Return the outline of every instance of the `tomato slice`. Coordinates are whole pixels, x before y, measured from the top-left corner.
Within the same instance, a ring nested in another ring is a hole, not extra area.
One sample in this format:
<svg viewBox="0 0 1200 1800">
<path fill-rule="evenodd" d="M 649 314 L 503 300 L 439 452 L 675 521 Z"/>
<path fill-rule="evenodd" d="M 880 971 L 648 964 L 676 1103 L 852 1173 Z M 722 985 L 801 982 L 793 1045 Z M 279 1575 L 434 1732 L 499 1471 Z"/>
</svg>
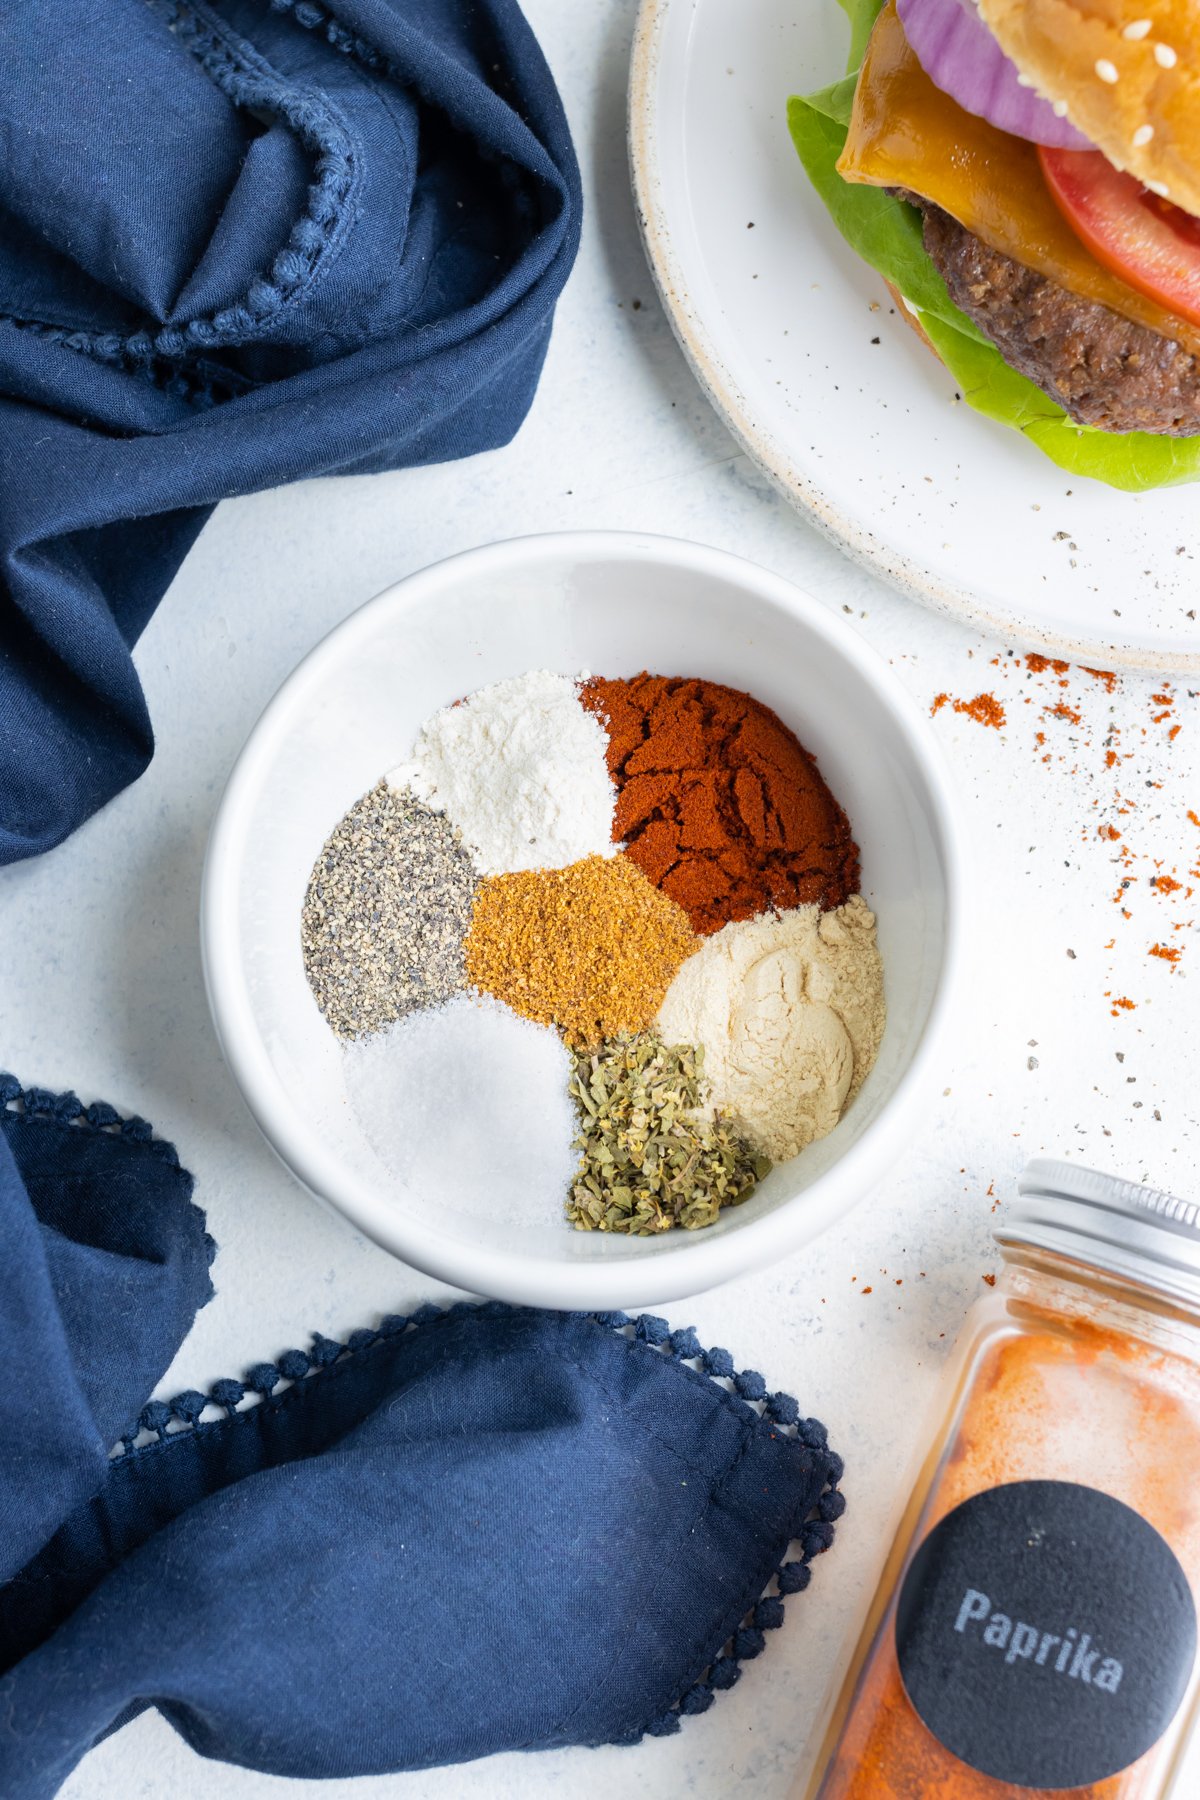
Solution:
<svg viewBox="0 0 1200 1800">
<path fill-rule="evenodd" d="M 1131 286 L 1191 322 L 1200 324 L 1200 220 L 1144 187 L 1135 177 L 1117 170 L 1100 151 L 1073 151 L 1039 147 L 1039 159 L 1049 191 L 1069 225 L 1097 259 Z"/>
</svg>

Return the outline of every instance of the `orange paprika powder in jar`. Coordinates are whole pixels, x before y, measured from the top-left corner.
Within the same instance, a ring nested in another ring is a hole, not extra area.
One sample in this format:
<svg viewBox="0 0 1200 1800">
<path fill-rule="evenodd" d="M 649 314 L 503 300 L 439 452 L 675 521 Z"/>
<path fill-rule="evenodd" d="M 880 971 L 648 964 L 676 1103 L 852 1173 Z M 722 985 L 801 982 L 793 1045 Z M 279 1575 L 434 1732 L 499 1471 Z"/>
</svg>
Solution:
<svg viewBox="0 0 1200 1800">
<path fill-rule="evenodd" d="M 951 1402 L 902 1523 L 811 1783 L 797 1790 L 813 1800 L 1022 1800 L 1041 1792 L 1098 1800 L 1158 1800 L 1169 1791 L 1197 1705 L 1197 1609 L 1200 1604 L 1200 1207 L 1064 1162 L 1037 1160 L 1020 1179 L 1019 1198 L 996 1233 L 1006 1264 L 993 1289 L 973 1310 L 954 1359 Z"/>
</svg>

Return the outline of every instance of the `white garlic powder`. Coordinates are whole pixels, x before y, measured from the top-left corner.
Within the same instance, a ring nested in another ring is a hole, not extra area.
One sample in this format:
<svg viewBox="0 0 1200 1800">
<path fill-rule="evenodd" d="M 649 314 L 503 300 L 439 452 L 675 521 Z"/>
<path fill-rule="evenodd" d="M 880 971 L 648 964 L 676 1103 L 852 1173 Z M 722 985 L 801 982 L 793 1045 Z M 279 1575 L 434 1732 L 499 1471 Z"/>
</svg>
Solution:
<svg viewBox="0 0 1200 1800">
<path fill-rule="evenodd" d="M 387 775 L 390 787 L 407 787 L 430 808 L 443 813 L 458 827 L 480 875 L 565 866 L 588 856 L 614 854 L 612 835 L 615 793 L 606 764 L 607 735 L 599 719 L 581 704 L 578 679 L 538 670 L 485 687 L 429 718 L 418 736 L 411 759 Z"/>
</svg>

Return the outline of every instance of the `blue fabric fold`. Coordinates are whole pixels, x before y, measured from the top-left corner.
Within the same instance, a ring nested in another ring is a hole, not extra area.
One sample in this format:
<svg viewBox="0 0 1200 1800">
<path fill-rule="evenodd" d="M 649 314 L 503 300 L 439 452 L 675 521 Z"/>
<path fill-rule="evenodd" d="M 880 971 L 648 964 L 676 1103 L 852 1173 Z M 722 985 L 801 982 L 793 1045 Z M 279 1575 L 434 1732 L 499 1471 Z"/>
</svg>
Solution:
<svg viewBox="0 0 1200 1800">
<path fill-rule="evenodd" d="M 219 499 L 314 475 L 371 472 L 458 457 L 508 442 L 529 407 L 546 349 L 552 313 L 578 244 L 581 190 L 569 134 L 551 75 L 514 0 L 105 0 L 57 0 L 51 25 L 41 0 L 13 0 L 0 11 L 0 138 L 6 153 L 0 204 L 0 863 L 47 850 L 145 769 L 154 738 L 130 651 L 212 507 Z"/>
<path fill-rule="evenodd" d="M 12 1077 L 0 1074 L 0 1362 L 7 1376 L 0 1386 L 0 1583 L 6 1582 L 42 1547 L 74 1509 L 97 1493 L 108 1474 L 110 1447 L 135 1424 L 143 1403 L 166 1369 L 212 1290 L 209 1274 L 214 1248 L 201 1211 L 191 1201 L 193 1183 L 170 1144 L 154 1138 L 144 1120 L 123 1120 L 108 1106 L 83 1107 L 76 1097 L 23 1089 Z"/>
<path fill-rule="evenodd" d="M 9 1253 L 0 1276 L 0 1348 L 9 1376 L 0 1396 L 0 1509 L 10 1561 L 0 1582 L 0 1791 L 7 1800 L 49 1800 L 96 1741 L 154 1706 L 198 1753 L 269 1773 L 311 1778 L 415 1770 L 508 1750 L 637 1742 L 707 1708 L 784 1621 L 784 1597 L 802 1590 L 843 1509 L 840 1459 L 793 1399 L 659 1318 L 539 1312 L 492 1303 L 423 1308 L 337 1342 L 321 1337 L 209 1389 L 136 1406 L 206 1295 L 209 1245 L 176 1158 L 142 1124 L 6 1084 L 0 1091 L 16 1110 L 0 1114 L 0 1194 Z"/>
</svg>

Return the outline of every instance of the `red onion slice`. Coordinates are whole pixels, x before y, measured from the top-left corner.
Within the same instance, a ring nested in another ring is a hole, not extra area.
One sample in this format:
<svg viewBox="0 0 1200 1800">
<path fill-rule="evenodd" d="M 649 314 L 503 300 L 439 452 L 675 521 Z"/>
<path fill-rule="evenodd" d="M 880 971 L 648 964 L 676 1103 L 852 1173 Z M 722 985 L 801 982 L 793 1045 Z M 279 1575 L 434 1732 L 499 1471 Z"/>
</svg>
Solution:
<svg viewBox="0 0 1200 1800">
<path fill-rule="evenodd" d="M 965 109 L 1004 131 L 1039 144 L 1066 149 L 1089 149 L 1093 146 L 1065 119 L 1057 116 L 1052 105 L 1022 83 L 1016 65 L 1005 55 L 979 15 L 974 0 L 897 0 L 897 9 L 911 47 L 931 80 Z"/>
</svg>

